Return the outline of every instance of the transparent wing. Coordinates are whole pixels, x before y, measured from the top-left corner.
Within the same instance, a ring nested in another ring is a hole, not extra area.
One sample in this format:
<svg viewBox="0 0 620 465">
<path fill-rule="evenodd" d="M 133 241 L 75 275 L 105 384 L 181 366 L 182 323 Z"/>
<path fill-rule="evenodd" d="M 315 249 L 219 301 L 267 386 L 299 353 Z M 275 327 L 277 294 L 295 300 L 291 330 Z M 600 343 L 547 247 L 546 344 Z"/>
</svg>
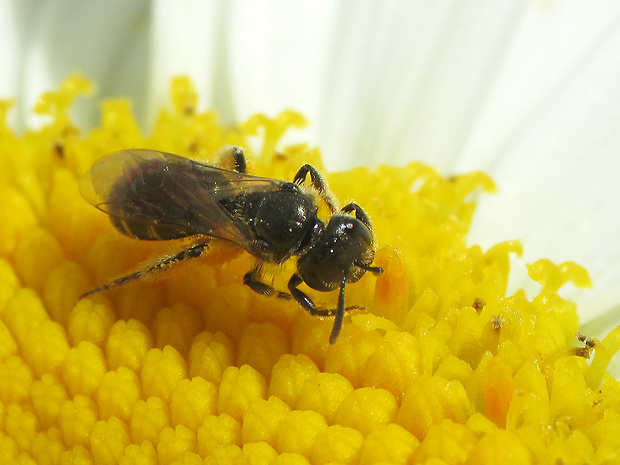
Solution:
<svg viewBox="0 0 620 465">
<path fill-rule="evenodd" d="M 133 149 L 113 153 L 98 160 L 80 180 L 80 190 L 85 199 L 94 206 L 112 216 L 134 224 L 138 223 L 156 228 L 160 226 L 175 227 L 185 235 L 206 235 L 232 241 L 244 247 L 254 239 L 248 226 L 223 206 L 224 202 L 241 194 L 253 192 L 266 192 L 278 190 L 284 181 L 257 177 L 208 165 L 173 154 L 145 149 Z"/>
</svg>

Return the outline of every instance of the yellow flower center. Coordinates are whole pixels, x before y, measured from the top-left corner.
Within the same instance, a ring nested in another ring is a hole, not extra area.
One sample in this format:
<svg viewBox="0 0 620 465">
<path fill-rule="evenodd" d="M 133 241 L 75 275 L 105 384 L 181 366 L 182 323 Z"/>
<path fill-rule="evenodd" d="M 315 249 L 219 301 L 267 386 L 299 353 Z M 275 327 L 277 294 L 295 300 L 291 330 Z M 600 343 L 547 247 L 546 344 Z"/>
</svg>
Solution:
<svg viewBox="0 0 620 465">
<path fill-rule="evenodd" d="M 206 163 L 218 163 L 216 152 L 227 144 L 249 147 L 259 141 L 261 149 L 249 157 L 249 173 L 290 181 L 303 162 L 323 169 L 319 151 L 304 144 L 280 148 L 278 142 L 286 130 L 306 124 L 302 116 L 289 110 L 272 119 L 260 114 L 234 128 L 224 127 L 213 112 L 196 111 L 197 95 L 187 79 L 175 79 L 172 88 L 172 109 L 161 112 L 148 136 L 142 133 L 125 99 L 104 102 L 101 126 L 83 136 L 68 115 L 75 97 L 91 89 L 87 80 L 72 76 L 58 91 L 43 96 L 35 110 L 51 118 L 42 129 L 17 136 L 5 123 L 9 102 L 0 105 L 0 463 L 296 463 L 434 463 L 438 464 L 617 463 L 620 446 L 620 387 L 615 379 L 606 375 L 607 363 L 620 346 L 620 328 L 599 342 L 580 334 L 575 305 L 556 294 L 567 281 L 581 287 L 591 286 L 587 271 L 573 263 L 554 264 L 544 259 L 529 266 L 530 277 L 542 285 L 533 299 L 522 291 L 506 296 L 510 254 L 522 253 L 518 241 L 503 242 L 486 251 L 465 241 L 474 210 L 473 192 L 494 190 L 494 183 L 482 172 L 446 179 L 420 162 L 401 167 L 359 168 L 327 175 L 331 191 L 343 204 L 355 200 L 371 218 L 376 238 L 375 264 L 386 270 L 379 278 L 369 273 L 347 288 L 347 305 L 366 308 L 349 314 L 337 343 L 329 345 L 332 320 L 310 316 L 295 301 L 261 296 L 242 284 L 255 259 L 232 244 L 214 241 L 206 255 L 180 264 L 154 280 L 140 280 L 80 299 L 86 291 L 186 247 L 188 241 L 139 241 L 119 234 L 106 215 L 89 205 L 79 194 L 78 179 L 98 158 L 120 149 L 147 148 L 174 153 Z M 303 288 L 321 308 L 335 308 L 338 292 L 322 293 Z M 282 291 L 295 268 L 294 260 L 275 272 L 271 285 Z M 324 219 L 330 214 L 323 205 L 318 214 Z"/>
</svg>

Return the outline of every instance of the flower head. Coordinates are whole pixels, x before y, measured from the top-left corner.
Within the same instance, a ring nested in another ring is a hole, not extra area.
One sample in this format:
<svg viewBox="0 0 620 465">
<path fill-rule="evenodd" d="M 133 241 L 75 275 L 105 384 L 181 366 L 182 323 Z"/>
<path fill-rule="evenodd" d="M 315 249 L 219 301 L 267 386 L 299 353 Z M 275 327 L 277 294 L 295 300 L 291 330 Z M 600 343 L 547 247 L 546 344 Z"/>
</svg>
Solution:
<svg viewBox="0 0 620 465">
<path fill-rule="evenodd" d="M 531 279 L 542 286 L 532 299 L 522 291 L 507 295 L 510 255 L 522 253 L 518 241 L 503 242 L 487 250 L 465 243 L 474 210 L 473 193 L 496 188 L 490 178 L 479 171 L 447 179 L 426 165 L 414 162 L 404 167 L 359 168 L 327 175 L 332 192 L 342 201 L 356 200 L 371 217 L 377 241 L 376 263 L 386 270 L 382 277 L 367 276 L 346 289 L 352 304 L 367 308 L 348 317 L 336 345 L 327 343 L 332 323 L 305 313 L 294 301 L 259 296 L 242 283 L 244 274 L 253 266 L 251 257 L 230 244 L 216 242 L 205 256 L 179 265 L 156 281 L 143 280 L 80 299 L 83 293 L 155 256 L 169 254 L 182 243 L 136 241 L 119 234 L 106 215 L 89 206 L 79 195 L 78 178 L 97 158 L 121 148 L 148 147 L 212 163 L 218 149 L 227 144 L 246 146 L 258 136 L 262 148 L 251 158 L 250 172 L 289 180 L 304 161 L 322 167 L 319 151 L 302 144 L 281 148 L 277 142 L 288 128 L 306 123 L 301 116 L 288 110 L 272 120 L 260 114 L 235 127 L 224 127 L 213 113 L 196 112 L 196 95 L 187 79 L 176 80 L 172 88 L 172 109 L 161 112 L 149 137 L 141 133 L 125 100 L 104 102 L 101 126 L 83 136 L 67 115 L 75 96 L 90 89 L 87 81 L 73 76 L 58 91 L 45 95 L 36 109 L 51 117 L 46 127 L 18 136 L 0 122 L 0 395 L 2 456 L 5 462 L 31 458 L 38 462 L 82 460 L 86 463 L 159 463 L 245 460 L 249 462 L 295 461 L 301 463 L 547 463 L 603 462 L 616 460 L 620 434 L 620 391 L 617 380 L 604 374 L 611 357 L 620 347 L 620 328 L 600 342 L 580 333 L 575 305 L 557 294 L 567 281 L 584 288 L 591 284 L 586 270 L 572 262 L 536 261 L 527 269 Z M 283 289 L 295 263 L 275 274 L 273 286 Z M 312 297 L 329 307 L 338 296 L 313 292 Z"/>
</svg>

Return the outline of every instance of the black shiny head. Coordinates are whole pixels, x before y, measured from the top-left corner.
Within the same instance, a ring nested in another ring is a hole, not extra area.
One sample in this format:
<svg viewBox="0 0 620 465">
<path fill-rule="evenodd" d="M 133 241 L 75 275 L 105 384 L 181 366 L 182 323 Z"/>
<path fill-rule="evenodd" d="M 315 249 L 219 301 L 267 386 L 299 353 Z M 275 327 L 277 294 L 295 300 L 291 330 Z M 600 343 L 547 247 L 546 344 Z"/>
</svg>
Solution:
<svg viewBox="0 0 620 465">
<path fill-rule="evenodd" d="M 331 345 L 336 342 L 343 324 L 345 310 L 358 307 L 345 307 L 345 284 L 357 282 L 367 270 L 376 275 L 384 273 L 382 268 L 370 265 L 374 259 L 373 236 L 371 226 L 368 218 L 360 207 L 353 203 L 344 207 L 341 212 L 332 216 L 326 227 L 314 236 L 310 246 L 301 253 L 297 263 L 298 273 L 291 278 L 289 289 L 297 301 L 313 315 L 336 316 L 330 338 Z M 303 281 L 310 287 L 319 291 L 328 291 L 339 289 L 338 307 L 333 310 L 325 310 L 317 309 L 307 296 L 295 287 Z M 346 214 L 354 210 L 356 217 Z"/>
<path fill-rule="evenodd" d="M 340 287 L 342 282 L 351 283 L 358 281 L 364 274 L 367 266 L 371 264 L 374 258 L 373 239 L 372 233 L 368 227 L 358 219 L 350 215 L 340 213 L 333 216 L 323 231 L 300 257 L 297 264 L 299 274 L 308 286 L 319 291 L 330 291 Z"/>
</svg>

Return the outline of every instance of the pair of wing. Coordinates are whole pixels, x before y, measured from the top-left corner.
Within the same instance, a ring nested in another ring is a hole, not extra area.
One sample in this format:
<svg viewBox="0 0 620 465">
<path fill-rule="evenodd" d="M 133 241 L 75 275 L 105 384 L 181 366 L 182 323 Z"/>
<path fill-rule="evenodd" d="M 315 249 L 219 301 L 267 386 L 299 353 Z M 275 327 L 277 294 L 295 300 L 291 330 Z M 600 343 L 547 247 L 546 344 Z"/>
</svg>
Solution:
<svg viewBox="0 0 620 465">
<path fill-rule="evenodd" d="M 85 199 L 94 206 L 108 214 L 126 221 L 156 227 L 161 225 L 176 227 L 187 236 L 200 235 L 220 238 L 236 243 L 247 250 L 254 239 L 248 225 L 233 215 L 223 207 L 221 201 L 243 193 L 277 191 L 285 181 L 257 177 L 208 165 L 173 154 L 145 149 L 133 149 L 116 152 L 97 160 L 89 171 L 80 179 L 80 190 Z"/>
</svg>

